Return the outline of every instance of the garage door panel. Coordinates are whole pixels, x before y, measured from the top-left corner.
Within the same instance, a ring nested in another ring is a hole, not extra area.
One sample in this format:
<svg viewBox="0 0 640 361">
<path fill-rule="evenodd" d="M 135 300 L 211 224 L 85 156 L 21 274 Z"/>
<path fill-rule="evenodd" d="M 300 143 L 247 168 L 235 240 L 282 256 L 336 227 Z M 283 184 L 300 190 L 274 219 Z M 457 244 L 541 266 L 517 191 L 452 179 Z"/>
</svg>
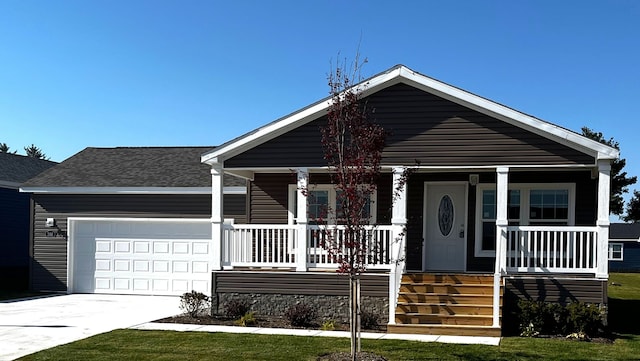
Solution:
<svg viewBox="0 0 640 361">
<path fill-rule="evenodd" d="M 206 222 L 164 221 L 116 221 L 74 220 L 75 224 L 72 239 L 74 243 L 73 292 L 136 294 L 171 294 L 178 295 L 193 289 L 210 295 L 210 225 Z M 189 235 L 189 229 L 194 231 Z"/>
</svg>

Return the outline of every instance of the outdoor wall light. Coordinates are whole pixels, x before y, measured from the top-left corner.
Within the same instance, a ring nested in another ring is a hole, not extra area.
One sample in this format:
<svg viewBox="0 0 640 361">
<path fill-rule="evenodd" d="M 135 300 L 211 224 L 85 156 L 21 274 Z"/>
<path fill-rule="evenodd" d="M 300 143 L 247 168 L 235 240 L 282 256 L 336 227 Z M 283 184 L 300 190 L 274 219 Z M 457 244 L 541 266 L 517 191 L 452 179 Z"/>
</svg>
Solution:
<svg viewBox="0 0 640 361">
<path fill-rule="evenodd" d="M 476 186 L 479 182 L 479 175 L 477 174 L 470 174 L 469 177 L 469 182 L 471 186 Z"/>
<path fill-rule="evenodd" d="M 56 222 L 54 218 L 47 218 L 45 223 L 46 227 L 54 227 L 56 226 Z"/>
</svg>

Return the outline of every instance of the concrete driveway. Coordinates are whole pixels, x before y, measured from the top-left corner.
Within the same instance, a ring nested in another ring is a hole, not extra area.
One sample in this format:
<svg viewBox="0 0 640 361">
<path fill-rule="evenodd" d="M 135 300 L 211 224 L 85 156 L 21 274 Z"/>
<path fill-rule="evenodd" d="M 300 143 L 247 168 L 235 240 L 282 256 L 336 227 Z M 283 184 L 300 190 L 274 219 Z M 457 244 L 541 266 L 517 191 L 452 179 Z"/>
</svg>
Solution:
<svg viewBox="0 0 640 361">
<path fill-rule="evenodd" d="M 12 360 L 42 350 L 120 328 L 126 328 L 154 320 L 179 314 L 179 297 L 175 296 L 96 295 L 82 294 L 61 295 L 18 301 L 0 301 L 0 360 Z"/>
</svg>

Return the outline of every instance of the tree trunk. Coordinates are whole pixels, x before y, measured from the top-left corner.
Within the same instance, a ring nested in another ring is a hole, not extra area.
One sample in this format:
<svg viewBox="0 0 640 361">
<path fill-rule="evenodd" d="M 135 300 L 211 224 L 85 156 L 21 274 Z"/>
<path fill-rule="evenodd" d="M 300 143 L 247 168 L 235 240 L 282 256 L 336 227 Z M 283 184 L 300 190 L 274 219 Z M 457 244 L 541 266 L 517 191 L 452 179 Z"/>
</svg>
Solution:
<svg viewBox="0 0 640 361">
<path fill-rule="evenodd" d="M 361 328 L 360 321 L 360 305 L 361 301 L 360 292 L 360 277 L 357 275 L 350 275 L 350 323 L 351 341 L 351 357 L 352 361 L 356 361 L 356 354 L 361 351 L 361 343 L 360 341 L 361 337 L 360 332 Z"/>
</svg>

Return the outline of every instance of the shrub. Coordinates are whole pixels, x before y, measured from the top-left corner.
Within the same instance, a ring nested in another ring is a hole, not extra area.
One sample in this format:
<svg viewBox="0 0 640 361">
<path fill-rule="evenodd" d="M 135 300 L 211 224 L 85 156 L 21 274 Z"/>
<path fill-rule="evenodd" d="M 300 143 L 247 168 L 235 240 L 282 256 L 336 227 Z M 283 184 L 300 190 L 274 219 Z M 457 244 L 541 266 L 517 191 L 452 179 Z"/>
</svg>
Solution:
<svg viewBox="0 0 640 361">
<path fill-rule="evenodd" d="M 292 306 L 286 311 L 284 315 L 289 322 L 292 326 L 301 327 L 306 327 L 311 325 L 316 318 L 317 314 L 315 310 L 309 306 L 305 304 L 297 304 Z"/>
<path fill-rule="evenodd" d="M 209 296 L 197 291 L 193 290 L 190 292 L 184 293 L 180 298 L 180 309 L 182 310 L 190 316 L 194 318 L 199 316 L 205 312 L 209 308 L 210 304 L 210 300 Z"/>
<path fill-rule="evenodd" d="M 593 336 L 597 334 L 599 330 L 603 325 L 603 319 L 602 314 L 598 306 L 594 304 L 590 304 L 579 302 L 574 302 L 567 306 L 568 315 L 567 320 L 567 324 L 571 326 L 571 333 L 585 334 L 588 336 Z"/>
<path fill-rule="evenodd" d="M 250 306 L 247 300 L 243 299 L 233 299 L 229 301 L 224 305 L 224 311 L 226 316 L 233 319 L 237 319 L 246 315 L 250 310 Z"/>
<path fill-rule="evenodd" d="M 253 312 L 248 312 L 235 322 L 237 325 L 245 327 L 251 326 L 255 326 L 257 323 L 257 321 Z"/>
<path fill-rule="evenodd" d="M 567 335 L 568 334 L 585 334 L 588 336 L 595 336 L 603 325 L 603 320 L 601 312 L 597 305 L 580 302 L 575 302 L 565 306 L 554 303 L 546 303 L 538 301 L 524 300 L 520 300 L 518 303 L 520 318 L 520 332 L 521 336 L 535 336 L 539 334 Z"/>
<path fill-rule="evenodd" d="M 335 321 L 331 320 L 325 320 L 322 325 L 321 328 L 321 330 L 326 331 L 331 331 L 335 330 Z"/>
<path fill-rule="evenodd" d="M 364 329 L 368 329 L 373 330 L 378 328 L 379 324 L 379 315 L 376 314 L 372 312 L 365 310 L 361 310 L 360 319 L 360 323 L 362 328 Z"/>
</svg>

